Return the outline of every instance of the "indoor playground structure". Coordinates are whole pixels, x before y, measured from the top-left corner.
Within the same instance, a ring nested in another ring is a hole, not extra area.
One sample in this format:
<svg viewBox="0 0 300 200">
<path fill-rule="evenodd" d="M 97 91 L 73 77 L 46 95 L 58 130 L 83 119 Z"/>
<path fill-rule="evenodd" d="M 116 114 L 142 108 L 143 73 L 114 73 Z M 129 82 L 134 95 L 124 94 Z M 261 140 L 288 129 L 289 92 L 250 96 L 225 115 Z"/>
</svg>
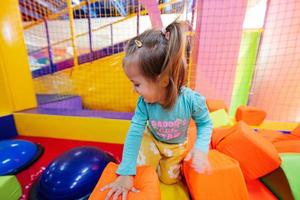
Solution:
<svg viewBox="0 0 300 200">
<path fill-rule="evenodd" d="M 103 200 L 107 191 L 101 192 L 100 188 L 116 179 L 115 171 L 121 159 L 124 140 L 135 108 L 137 97 L 123 71 L 122 62 L 126 41 L 150 28 L 162 29 L 174 20 L 188 21 L 189 28 L 185 33 L 189 41 L 188 56 L 188 86 L 204 95 L 214 127 L 208 156 L 212 167 L 212 174 L 198 174 L 187 161 L 181 165 L 184 178 L 179 184 L 167 185 L 160 182 L 154 169 L 148 166 L 139 166 L 133 183 L 141 192 L 128 194 L 128 200 L 189 200 L 300 200 L 300 1 L 296 0 L 91 0 L 9 0 L 2 3 L 0 15 L 0 200 L 84 200 Z M 196 136 L 195 125 L 191 121 L 188 133 L 188 145 L 191 149 Z"/>
</svg>

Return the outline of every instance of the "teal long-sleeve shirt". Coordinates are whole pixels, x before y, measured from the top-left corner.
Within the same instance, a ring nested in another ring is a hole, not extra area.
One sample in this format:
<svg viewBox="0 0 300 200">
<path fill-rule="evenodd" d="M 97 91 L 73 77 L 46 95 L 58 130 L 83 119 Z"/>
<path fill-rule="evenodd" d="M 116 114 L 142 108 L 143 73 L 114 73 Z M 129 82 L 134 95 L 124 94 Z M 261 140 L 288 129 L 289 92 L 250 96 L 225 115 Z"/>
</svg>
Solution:
<svg viewBox="0 0 300 200">
<path fill-rule="evenodd" d="M 131 122 L 124 145 L 122 160 L 117 170 L 117 174 L 122 175 L 135 175 L 136 171 L 136 162 L 143 135 L 146 125 L 147 125 L 156 139 L 165 143 L 176 144 L 184 143 L 187 138 L 187 131 L 191 117 L 194 120 L 197 128 L 197 135 L 194 147 L 203 151 L 204 152 L 208 152 L 212 131 L 212 124 L 206 104 L 205 98 L 198 93 L 186 87 L 182 87 L 178 97 L 174 106 L 169 110 L 164 109 L 160 104 L 156 103 L 152 104 L 146 103 L 142 97 L 139 97 L 134 115 Z"/>
</svg>

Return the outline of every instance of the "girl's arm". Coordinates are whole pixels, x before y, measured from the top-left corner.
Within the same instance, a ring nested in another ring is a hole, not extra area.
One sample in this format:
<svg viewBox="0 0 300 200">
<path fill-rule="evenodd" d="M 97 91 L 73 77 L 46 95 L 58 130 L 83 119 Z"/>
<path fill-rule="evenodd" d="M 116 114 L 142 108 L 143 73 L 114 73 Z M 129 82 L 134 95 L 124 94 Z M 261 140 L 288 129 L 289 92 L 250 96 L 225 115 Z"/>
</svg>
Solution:
<svg viewBox="0 0 300 200">
<path fill-rule="evenodd" d="M 197 130 L 197 136 L 196 141 L 194 147 L 196 149 L 206 153 L 208 152 L 209 146 L 211 139 L 212 131 L 213 125 L 212 127 L 212 122 L 209 116 L 209 112 L 207 107 L 206 105 L 206 101 L 204 97 L 199 95 L 200 94 L 195 93 L 194 100 L 194 104 L 193 108 L 192 117 L 194 120 L 196 124 Z"/>
<path fill-rule="evenodd" d="M 122 159 L 117 171 L 117 174 L 125 176 L 126 175 L 135 175 L 136 173 L 136 164 L 137 158 L 141 143 L 143 135 L 148 118 L 148 114 L 147 112 L 146 105 L 142 97 L 139 97 L 134 116 L 133 117 L 131 121 L 131 123 L 124 145 Z"/>
<path fill-rule="evenodd" d="M 136 162 L 143 134 L 148 118 L 147 110 L 145 103 L 141 97 L 139 97 L 134 116 L 131 121 L 131 125 L 128 132 L 124 146 L 123 151 L 122 161 L 117 170 L 117 172 L 120 176 L 116 180 L 105 186 L 101 188 L 101 192 L 102 191 L 110 189 L 106 196 L 105 200 L 110 198 L 117 199 L 120 194 L 122 199 L 126 199 L 128 191 L 137 192 L 138 190 L 133 187 L 133 177 L 136 173 Z"/>
<path fill-rule="evenodd" d="M 210 163 L 208 159 L 208 155 L 209 145 L 211 140 L 212 128 L 212 122 L 209 116 L 209 113 L 206 104 L 205 98 L 196 93 L 195 94 L 193 100 L 194 103 L 192 107 L 193 109 L 192 113 L 192 117 L 195 121 L 197 129 L 197 135 L 195 144 L 193 148 L 187 155 L 185 159 L 186 161 L 192 158 L 191 166 L 199 173 L 203 173 L 210 174 L 211 172 L 211 168 Z"/>
</svg>

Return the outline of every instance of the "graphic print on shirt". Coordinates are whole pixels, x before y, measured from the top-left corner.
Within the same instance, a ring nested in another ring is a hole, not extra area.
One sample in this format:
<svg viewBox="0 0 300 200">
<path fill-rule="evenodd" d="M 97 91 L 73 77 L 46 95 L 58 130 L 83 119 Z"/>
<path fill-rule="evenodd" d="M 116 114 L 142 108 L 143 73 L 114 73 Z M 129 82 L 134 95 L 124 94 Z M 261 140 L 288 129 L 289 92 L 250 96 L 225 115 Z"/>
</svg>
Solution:
<svg viewBox="0 0 300 200">
<path fill-rule="evenodd" d="M 183 119 L 177 119 L 173 121 L 151 120 L 150 123 L 155 132 L 157 136 L 161 137 L 162 139 L 169 140 L 176 138 L 185 133 L 186 129 L 187 131 L 188 122 L 186 119 L 182 120 Z"/>
</svg>

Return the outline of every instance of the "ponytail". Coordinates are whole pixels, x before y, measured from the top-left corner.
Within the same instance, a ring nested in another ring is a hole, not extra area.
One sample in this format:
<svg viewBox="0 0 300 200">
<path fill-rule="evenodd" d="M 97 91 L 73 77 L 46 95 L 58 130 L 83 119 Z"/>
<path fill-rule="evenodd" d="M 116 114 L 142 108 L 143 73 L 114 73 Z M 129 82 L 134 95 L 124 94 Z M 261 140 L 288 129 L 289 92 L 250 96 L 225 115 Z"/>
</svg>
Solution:
<svg viewBox="0 0 300 200">
<path fill-rule="evenodd" d="M 187 71 L 187 67 L 185 55 L 186 45 L 186 38 L 182 30 L 182 23 L 174 22 L 168 25 L 163 33 L 168 41 L 168 46 L 166 55 L 163 67 L 160 75 L 163 80 L 165 77 L 169 77 L 167 88 L 167 94 L 166 103 L 164 107 L 171 108 L 175 103 L 179 93 L 181 87 L 186 84 Z"/>
</svg>

